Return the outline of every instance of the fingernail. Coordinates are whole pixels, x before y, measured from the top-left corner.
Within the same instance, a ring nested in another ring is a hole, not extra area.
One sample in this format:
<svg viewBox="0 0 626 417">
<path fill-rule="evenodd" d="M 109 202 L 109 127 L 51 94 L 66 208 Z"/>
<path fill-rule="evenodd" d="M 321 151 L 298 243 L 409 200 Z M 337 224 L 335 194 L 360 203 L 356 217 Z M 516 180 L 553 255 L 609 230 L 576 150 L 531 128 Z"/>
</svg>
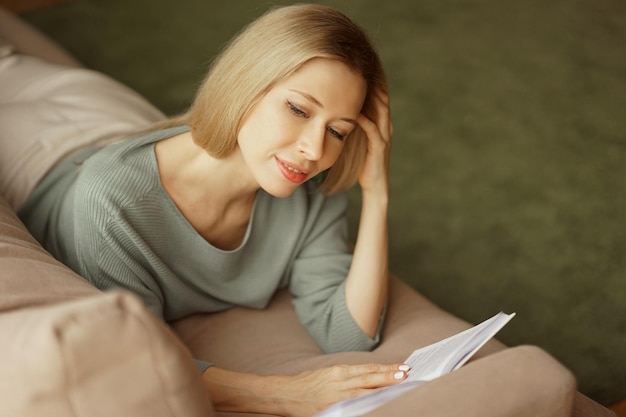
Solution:
<svg viewBox="0 0 626 417">
<path fill-rule="evenodd" d="M 405 364 L 401 365 L 397 368 L 401 371 L 405 371 L 405 372 L 410 370 L 410 366 Z"/>
<path fill-rule="evenodd" d="M 405 374 L 404 372 L 400 371 L 401 372 L 396 372 L 394 375 L 394 379 L 399 380 L 404 378 Z"/>
</svg>

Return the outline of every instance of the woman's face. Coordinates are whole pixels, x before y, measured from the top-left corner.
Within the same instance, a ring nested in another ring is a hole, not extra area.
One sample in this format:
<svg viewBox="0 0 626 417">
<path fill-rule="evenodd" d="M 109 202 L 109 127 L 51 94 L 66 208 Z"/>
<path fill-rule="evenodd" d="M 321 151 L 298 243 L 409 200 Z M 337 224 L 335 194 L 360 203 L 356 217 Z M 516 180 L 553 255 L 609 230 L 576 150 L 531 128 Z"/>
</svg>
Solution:
<svg viewBox="0 0 626 417">
<path fill-rule="evenodd" d="M 315 58 L 304 64 L 288 78 L 274 86 L 253 108 L 243 123 L 238 136 L 239 149 L 252 179 L 267 192 L 277 197 L 288 196 L 302 183 L 329 168 L 335 163 L 343 147 L 344 141 L 356 126 L 366 93 L 366 84 L 361 76 L 339 61 L 325 58 Z"/>
</svg>

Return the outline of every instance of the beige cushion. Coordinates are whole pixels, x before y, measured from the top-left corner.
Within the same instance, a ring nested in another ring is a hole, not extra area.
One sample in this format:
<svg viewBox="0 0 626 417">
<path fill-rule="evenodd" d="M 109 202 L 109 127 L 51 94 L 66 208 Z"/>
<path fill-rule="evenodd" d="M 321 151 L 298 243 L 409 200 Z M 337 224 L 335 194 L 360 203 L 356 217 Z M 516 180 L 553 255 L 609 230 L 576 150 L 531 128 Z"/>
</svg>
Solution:
<svg viewBox="0 0 626 417">
<path fill-rule="evenodd" d="M 185 416 L 204 417 L 212 415 L 211 406 L 191 357 L 180 343 L 134 296 L 123 293 L 109 293 L 52 306 L 31 308 L 0 314 L 0 367 L 2 374 L 0 381 L 0 414 L 9 416 L 48 417 L 74 417 L 123 416 L 128 417 Z"/>
<path fill-rule="evenodd" d="M 383 363 L 401 362 L 416 348 L 435 342 L 469 327 L 467 323 L 442 310 L 400 280 L 394 278 L 391 282 L 389 307 L 381 345 L 372 352 L 346 352 L 324 355 L 299 322 L 291 303 L 291 296 L 285 291 L 279 292 L 266 310 L 235 308 L 216 314 L 199 314 L 179 321 L 171 325 L 196 358 L 212 361 L 224 369 L 261 374 L 294 374 L 299 372 L 338 364 Z M 572 412 L 575 382 L 570 372 L 541 349 L 526 346 L 506 349 L 499 341 L 491 340 L 466 366 L 451 374 L 409 392 L 371 413 L 371 417 L 448 416 L 452 415 L 479 416 L 573 416 L 577 417 L 612 416 L 612 412 L 577 392 Z M 259 417 L 251 414 L 231 414 L 238 417 Z M 232 416 L 228 413 L 217 413 L 218 416 Z"/>
<path fill-rule="evenodd" d="M 568 371 L 542 350 L 532 346 L 522 346 L 514 348 L 507 349 L 473 362 L 460 369 L 410 391 L 385 406 L 366 415 L 370 417 L 405 416 L 462 416 L 466 417 L 505 416 L 527 417 L 550 416 L 571 416 L 575 389 L 575 380 Z"/>
<path fill-rule="evenodd" d="M 44 250 L 28 232 L 5 201 L 0 197 L 0 312 L 32 306 L 62 302 L 68 300 L 100 293 L 97 289 L 56 260 Z"/>
<path fill-rule="evenodd" d="M 175 330 L 196 357 L 214 362 L 220 367 L 236 371 L 263 374 L 291 374 L 336 364 L 385 363 L 401 362 L 415 349 L 446 337 L 471 326 L 443 311 L 399 280 L 392 279 L 390 300 L 382 344 L 372 352 L 346 352 L 324 355 L 299 322 L 291 303 L 291 296 L 286 292 L 279 292 L 267 310 L 236 308 L 217 314 L 202 314 L 190 317 L 173 324 Z M 501 343 L 492 340 L 476 357 L 481 358 L 489 355 L 488 359 L 476 360 L 459 372 L 413 390 L 371 413 L 372 416 L 444 416 L 455 415 L 478 416 L 570 416 L 574 389 L 574 380 L 569 372 L 543 351 L 532 347 L 505 349 Z M 543 374 L 541 381 L 524 371 L 531 368 Z M 217 416 L 231 416 L 226 413 Z"/>
<path fill-rule="evenodd" d="M 384 362 L 401 362 L 415 349 L 469 328 L 469 324 L 444 312 L 400 280 L 392 279 L 388 312 L 381 345 L 372 352 L 346 352 L 324 355 L 300 323 L 291 304 L 291 296 L 285 291 L 279 292 L 266 310 L 236 308 L 217 314 L 201 314 L 190 317 L 173 324 L 174 329 L 198 359 L 204 359 L 224 368 L 243 372 L 266 373 L 277 372 L 288 373 L 340 363 L 354 364 L 379 361 Z M 479 353 L 478 357 L 505 348 L 498 341 L 492 341 Z"/>
</svg>

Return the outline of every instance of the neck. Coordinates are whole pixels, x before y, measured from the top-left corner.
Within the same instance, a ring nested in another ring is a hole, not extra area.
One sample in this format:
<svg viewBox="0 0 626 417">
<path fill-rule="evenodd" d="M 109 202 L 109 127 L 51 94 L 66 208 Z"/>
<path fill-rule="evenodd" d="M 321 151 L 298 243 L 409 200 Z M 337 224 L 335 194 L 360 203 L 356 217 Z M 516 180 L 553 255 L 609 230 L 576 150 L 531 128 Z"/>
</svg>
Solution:
<svg viewBox="0 0 626 417">
<path fill-rule="evenodd" d="M 195 204 L 210 201 L 212 206 L 221 206 L 225 209 L 234 205 L 249 205 L 253 203 L 259 187 L 258 183 L 249 175 L 245 164 L 238 149 L 231 155 L 223 159 L 214 158 L 194 142 L 190 132 L 186 132 L 159 142 L 155 145 L 155 151 L 162 183 L 168 193 L 176 202 L 183 201 L 187 204 Z"/>
</svg>

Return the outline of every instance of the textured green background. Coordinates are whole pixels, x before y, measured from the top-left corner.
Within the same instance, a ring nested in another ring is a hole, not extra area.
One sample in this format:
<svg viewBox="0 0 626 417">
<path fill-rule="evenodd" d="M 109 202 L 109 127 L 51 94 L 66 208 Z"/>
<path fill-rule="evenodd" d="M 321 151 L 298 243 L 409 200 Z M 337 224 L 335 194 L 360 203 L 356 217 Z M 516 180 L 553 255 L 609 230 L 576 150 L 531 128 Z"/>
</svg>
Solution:
<svg viewBox="0 0 626 417">
<path fill-rule="evenodd" d="M 391 270 L 449 311 L 475 323 L 501 310 L 519 314 L 499 335 L 508 344 L 535 343 L 552 353 L 576 373 L 581 391 L 607 405 L 626 396 L 626 4 L 619 0 L 402 0 L 375 1 L 343 0 L 322 2 L 340 8 L 364 26 L 375 39 L 387 69 L 392 92 L 395 135 L 392 157 L 392 198 L 390 222 Z M 88 66 L 103 71 L 138 90 L 168 114 L 184 111 L 210 60 L 234 33 L 273 4 L 286 4 L 291 2 L 237 1 L 75 0 L 71 3 L 27 13 L 25 18 L 62 43 Z M 357 208 L 359 193 L 355 188 L 352 194 Z"/>
</svg>

